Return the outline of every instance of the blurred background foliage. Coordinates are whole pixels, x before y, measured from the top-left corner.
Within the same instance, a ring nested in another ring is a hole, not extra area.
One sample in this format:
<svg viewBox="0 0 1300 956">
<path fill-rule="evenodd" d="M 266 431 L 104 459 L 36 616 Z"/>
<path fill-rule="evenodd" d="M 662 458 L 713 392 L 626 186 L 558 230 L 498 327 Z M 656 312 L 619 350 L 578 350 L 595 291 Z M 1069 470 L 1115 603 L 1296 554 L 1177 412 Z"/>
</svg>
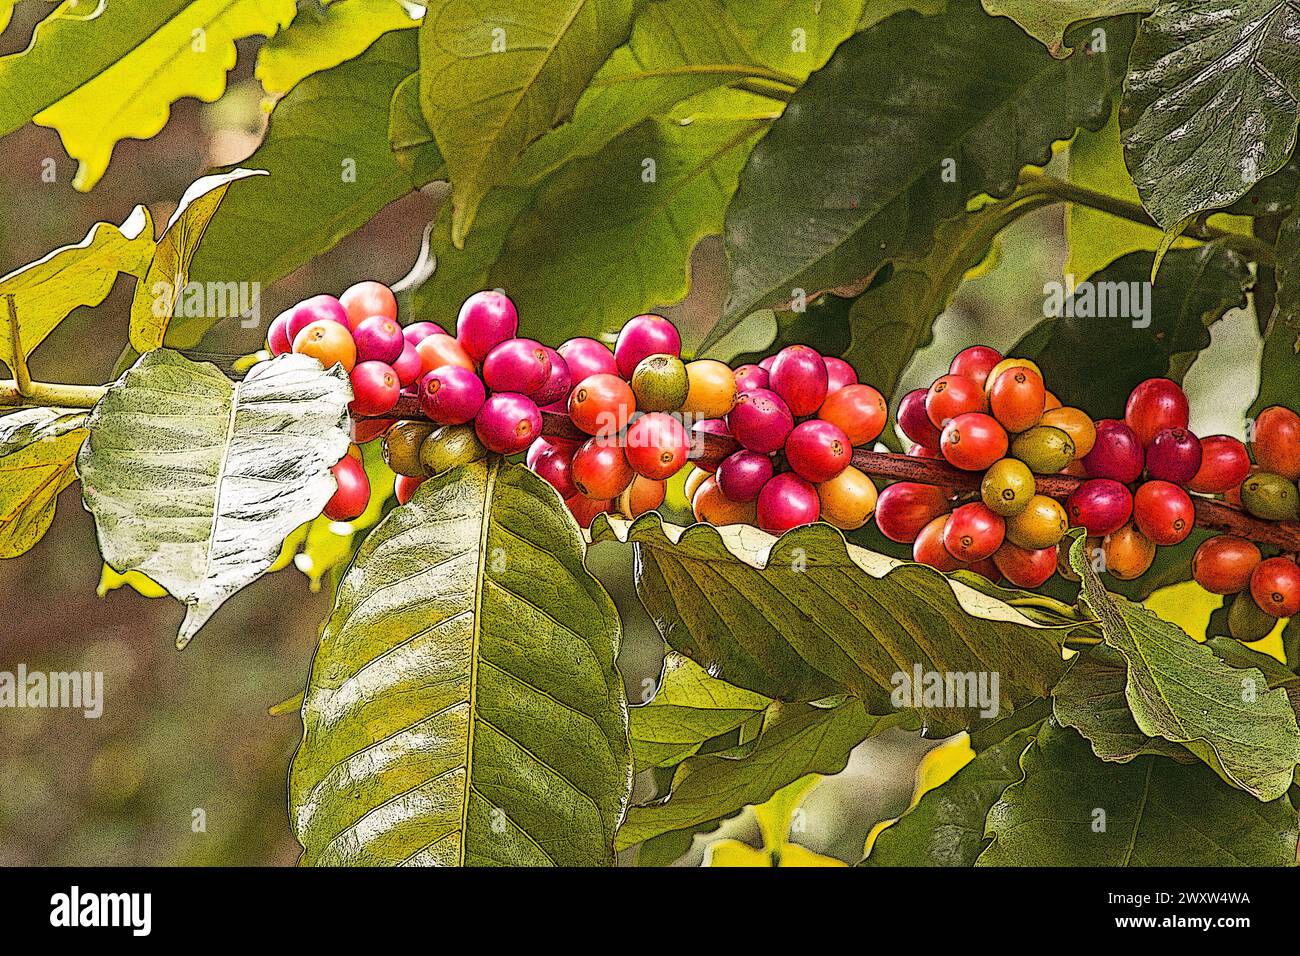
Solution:
<svg viewBox="0 0 1300 956">
<path fill-rule="evenodd" d="M 150 600 L 128 587 L 95 594 L 101 572 L 92 525 L 74 487 L 65 492 L 51 532 L 29 553 L 0 565 L 0 670 L 103 670 L 106 701 L 102 718 L 89 721 L 73 710 L 4 710 L 0 719 L 0 865 L 292 864 L 299 853 L 287 821 L 285 782 L 289 760 L 302 732 L 296 712 L 272 717 L 268 709 L 302 691 L 317 633 L 330 604 L 329 579 L 314 591 L 304 568 L 291 565 L 239 593 L 182 655 L 171 644 L 182 609 L 171 601 Z M 0 142 L 0 274 L 82 237 L 97 220 L 120 222 L 137 202 L 148 204 L 156 222 L 165 222 L 188 184 L 211 168 L 243 161 L 257 148 L 266 125 L 265 91 L 252 72 L 258 40 L 242 40 L 226 94 L 210 105 L 181 99 L 162 132 L 149 140 L 123 140 L 102 182 L 90 194 L 73 191 L 74 166 L 51 129 L 28 125 Z M 958 349 L 979 341 L 1005 350 L 1042 314 L 1045 280 L 1059 279 L 1067 261 L 1065 210 L 1059 204 L 1025 216 L 999 238 L 989 257 L 935 325 L 933 341 L 907 366 L 896 394 L 930 383 Z M 859 860 L 869 830 L 907 808 L 919 775 L 931 787 L 937 774 L 917 765 L 936 743 L 894 730 L 857 747 L 845 771 L 789 798 L 798 803 L 767 811 L 777 819 L 799 821 L 791 840 L 808 851 L 851 862 Z M 408 194 L 330 251 L 263 291 L 264 322 L 295 300 L 366 278 L 395 282 L 409 271 L 446 191 L 436 187 Z M 1212 343 L 1185 379 L 1198 432 L 1241 434 L 1246 407 L 1255 395 L 1260 337 L 1254 315 L 1235 310 L 1211 329 Z M 102 308 L 80 311 L 60 325 L 32 362 L 35 378 L 95 384 L 111 379 L 119 347 L 86 347 L 125 340 L 132 283 L 123 279 Z M 662 660 L 662 643 L 635 596 L 627 553 L 601 544 L 590 559 L 621 610 L 627 626 L 621 664 L 633 702 L 649 696 Z M 690 328 L 708 327 L 724 307 L 725 271 L 721 240 L 711 236 L 693 250 L 690 296 L 665 312 Z M 686 849 L 681 865 L 754 859 L 708 845 L 719 838 L 770 849 L 759 828 L 763 815 L 748 811 Z M 229 367 L 257 334 L 226 321 L 209 334 L 194 355 Z M 1213 605 L 1179 593 L 1150 599 L 1195 634 Z M 24 48 L 45 5 L 24 2 L 0 41 L 0 56 Z M 940 780 L 960 766 L 960 745 L 933 762 Z M 776 329 L 752 324 L 759 349 Z M 1066 157 L 1059 154 L 1049 171 L 1066 176 Z M 202 811 L 206 828 L 196 832 L 196 811 Z M 54 182 L 41 178 L 53 163 Z M 454 316 L 424 316 L 446 324 Z"/>
</svg>

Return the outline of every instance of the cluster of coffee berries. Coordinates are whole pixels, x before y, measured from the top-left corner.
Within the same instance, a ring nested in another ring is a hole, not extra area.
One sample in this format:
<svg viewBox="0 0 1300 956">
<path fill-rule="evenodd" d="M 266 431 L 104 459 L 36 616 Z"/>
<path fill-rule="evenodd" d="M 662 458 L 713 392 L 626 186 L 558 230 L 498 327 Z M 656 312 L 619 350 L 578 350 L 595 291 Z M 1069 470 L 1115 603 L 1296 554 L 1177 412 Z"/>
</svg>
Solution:
<svg viewBox="0 0 1300 956">
<path fill-rule="evenodd" d="M 1269 521 L 1294 522 L 1298 519 L 1296 479 L 1300 478 L 1300 415 L 1280 405 L 1264 409 L 1254 421 L 1249 451 L 1235 439 L 1202 439 L 1203 459 L 1200 472 L 1189 486 L 1195 491 L 1217 494 L 1256 517 Z M 1192 562 L 1193 577 L 1205 590 L 1233 598 L 1229 606 L 1228 627 L 1233 636 L 1250 642 L 1268 635 L 1277 620 L 1300 613 L 1300 570 L 1293 555 L 1265 556 L 1254 542 L 1232 534 L 1218 534 L 1199 545 Z M 1206 471 L 1218 480 L 1206 482 Z"/>
</svg>

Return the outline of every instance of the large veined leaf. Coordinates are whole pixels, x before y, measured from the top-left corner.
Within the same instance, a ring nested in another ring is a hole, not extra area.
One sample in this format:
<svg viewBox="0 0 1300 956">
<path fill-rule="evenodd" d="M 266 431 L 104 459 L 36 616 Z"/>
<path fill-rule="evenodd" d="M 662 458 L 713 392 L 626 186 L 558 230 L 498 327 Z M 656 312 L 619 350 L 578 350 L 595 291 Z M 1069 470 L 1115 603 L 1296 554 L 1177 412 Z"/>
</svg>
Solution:
<svg viewBox="0 0 1300 956">
<path fill-rule="evenodd" d="M 1085 740 L 1073 730 L 1048 723 L 1020 759 L 1024 780 L 1011 785 L 988 814 L 987 834 L 994 842 L 978 857 L 977 866 L 1295 866 L 1298 831 L 1296 812 L 1284 796 L 1264 804 L 1223 783 L 1201 763 L 1184 764 L 1155 755 L 1143 755 L 1128 763 L 1108 763 L 1094 758 Z"/>
<path fill-rule="evenodd" d="M 423 7 L 412 0 L 329 0 L 325 6 L 300 8 L 289 27 L 269 39 L 259 51 L 255 76 L 270 94 L 285 94 L 308 75 L 332 68 L 362 53 L 382 35 L 391 31 L 417 27 L 423 14 Z"/>
<path fill-rule="evenodd" d="M 98 305 L 108 296 L 121 273 L 143 277 L 155 253 L 152 220 L 146 208 L 138 205 L 120 226 L 98 222 L 80 243 L 55 249 L 43 257 L 0 278 L 0 296 L 12 296 L 19 326 L 20 357 L 14 354 L 7 306 L 0 299 L 0 360 L 12 369 L 16 361 L 28 357 L 67 315 L 78 307 Z"/>
<path fill-rule="evenodd" d="M 390 147 L 398 163 L 406 169 L 415 185 L 424 186 L 445 175 L 445 168 L 434 138 L 420 109 L 419 98 L 419 74 L 414 72 L 399 83 L 391 98 L 388 132 Z"/>
<path fill-rule="evenodd" d="M 399 31 L 382 36 L 361 56 L 302 81 L 274 108 L 265 142 L 242 165 L 269 171 L 269 176 L 245 182 L 229 196 L 209 228 L 190 271 L 195 282 L 254 282 L 266 285 L 327 250 L 413 187 L 409 172 L 394 159 L 387 137 L 391 101 L 399 83 L 417 68 L 414 32 Z M 193 347 L 212 323 L 210 319 L 176 317 L 169 328 L 169 342 L 179 347 Z"/>
<path fill-rule="evenodd" d="M 431 0 L 420 31 L 420 93 L 423 110 L 451 174 L 453 207 L 452 234 L 457 246 L 462 244 L 474 220 L 479 204 L 491 186 L 505 182 L 527 145 L 570 116 L 582 92 L 604 61 L 629 35 L 638 0 Z"/>
<path fill-rule="evenodd" d="M 689 757 L 675 771 L 668 796 L 651 804 L 630 807 L 618 832 L 617 845 L 621 850 L 664 833 L 691 828 L 734 813 L 746 806 L 763 803 L 783 787 L 810 773 L 834 774 L 845 768 L 850 751 L 866 738 L 907 721 L 901 712 L 884 718 L 868 715 L 859 700 L 848 700 L 831 707 L 817 707 L 806 704 L 779 704 L 768 716 L 756 746 L 740 757 L 722 753 Z"/>
<path fill-rule="evenodd" d="M 1256 397 L 1246 415 L 1252 419 L 1267 406 L 1278 404 L 1292 406 L 1300 385 L 1300 207 L 1287 213 L 1280 223 L 1276 241 L 1277 265 L 1277 309 L 1270 322 L 1263 326 L 1264 344 L 1260 362 L 1259 384 Z"/>
<path fill-rule="evenodd" d="M 1074 23 L 1128 13 L 1147 12 L 1153 8 L 1155 0 L 1053 0 L 1046 2 L 1039 0 L 981 0 L 984 10 L 991 15 L 1008 17 L 1055 54 L 1060 53 L 1064 46 L 1066 30 Z"/>
<path fill-rule="evenodd" d="M 161 347 L 176 307 L 185 303 L 191 263 L 209 225 L 232 183 L 248 177 L 267 174 L 261 170 L 236 169 L 228 173 L 204 177 L 193 183 L 182 197 L 167 226 L 157 241 L 152 260 L 141 282 L 137 283 L 133 301 L 129 334 L 132 347 L 140 354 Z M 240 298 L 237 285 L 232 284 L 222 290 L 231 292 L 215 311 L 237 311 Z M 201 314 L 216 319 L 209 311 L 205 292 Z"/>
<path fill-rule="evenodd" d="M 1239 669 L 1225 664 L 1210 649 L 1192 640 L 1183 630 L 1139 606 L 1107 593 L 1084 555 L 1081 539 L 1071 548 L 1070 563 L 1083 580 L 1082 598 L 1099 620 L 1105 642 L 1121 656 L 1128 670 L 1124 694 L 1138 729 L 1147 735 L 1182 744 L 1231 784 L 1266 802 L 1287 792 L 1300 759 L 1300 726 L 1283 689 L 1266 690 L 1268 682 L 1258 668 Z"/>
<path fill-rule="evenodd" d="M 861 863 L 865 866 L 972 866 L 987 844 L 984 833 L 987 814 L 1006 788 L 1022 778 L 1019 761 L 1022 754 L 1032 741 L 1040 724 L 1019 730 L 975 756 L 948 781 L 926 792 L 916 804 L 878 834 L 867 857 Z"/>
<path fill-rule="evenodd" d="M 94 515 L 101 555 L 119 573 L 138 569 L 188 606 L 176 643 L 183 648 L 224 600 L 268 570 L 279 554 L 283 540 L 300 525 L 318 515 L 336 488 L 330 469 L 346 452 L 349 441 L 347 406 L 352 396 L 346 374 L 338 365 L 326 372 L 313 358 L 289 354 L 256 366 L 242 382 L 231 382 L 214 365 L 192 362 L 174 351 L 148 352 L 112 386 L 87 419 L 88 437 L 77 460 L 86 508 Z"/>
<path fill-rule="evenodd" d="M 871 714 L 882 715 L 917 708 L 929 736 L 947 736 L 993 717 L 1045 696 L 1064 667 L 1060 653 L 1065 628 L 1038 626 L 1010 605 L 921 565 L 899 561 L 846 544 L 838 531 L 824 524 L 806 526 L 776 538 L 750 526 L 666 525 L 652 512 L 630 523 L 600 516 L 592 526 L 593 541 L 616 539 L 637 544 L 637 591 L 668 644 L 729 683 L 782 700 L 812 700 L 846 691 L 862 700 Z M 976 682 L 998 676 L 997 704 L 985 708 L 975 702 L 976 686 L 965 683 L 966 700 L 924 698 L 915 671 L 956 682 L 961 674 Z"/>
<path fill-rule="evenodd" d="M 1230 309 L 1246 306 L 1246 292 L 1252 281 L 1248 264 L 1237 252 L 1212 244 L 1167 253 L 1155 284 L 1149 282 L 1154 253 L 1131 252 L 1090 277 L 1075 290 L 1061 284 L 1044 307 L 1060 306 L 1061 316 L 1044 319 L 1008 353 L 1036 360 L 1061 401 L 1088 411 L 1094 418 L 1122 418 L 1128 393 L 1140 382 L 1151 377 L 1167 377 L 1180 381 L 1199 353 L 1211 343 L 1209 327 Z"/>
<path fill-rule="evenodd" d="M 77 77 L 76 87 L 31 118 L 38 124 L 56 128 L 67 152 L 80 163 L 72 185 L 79 190 L 90 190 L 104 174 L 117 141 L 128 138 L 148 139 L 158 133 L 169 119 L 171 104 L 182 97 L 195 97 L 208 103 L 217 100 L 225 90 L 227 72 L 236 64 L 236 41 L 254 35 L 272 36 L 294 17 L 295 0 L 192 0 L 128 49 L 116 62 L 100 65 L 97 53 L 91 55 L 91 70 L 75 68 L 82 49 L 73 50 L 70 61 L 58 61 L 57 72 Z M 93 26 L 82 38 L 90 47 L 98 44 Z M 39 35 L 35 45 L 46 41 Z M 73 4 L 64 3 L 63 13 Z"/>
<path fill-rule="evenodd" d="M 77 453 L 86 436 L 84 413 L 47 408 L 31 408 L 0 417 L 0 558 L 14 557 L 28 551 L 44 535 L 53 519 L 57 497 L 76 477 L 74 467 Z"/>
<path fill-rule="evenodd" d="M 607 865 L 632 781 L 624 687 L 614 664 L 619 642 L 619 620 L 611 599 L 583 566 L 583 548 L 577 525 L 549 486 L 522 466 L 480 461 L 425 481 L 409 504 L 395 510 L 365 539 L 343 581 L 316 655 L 303 708 L 304 738 L 293 763 L 290 781 L 291 816 L 307 864 Z"/>
<path fill-rule="evenodd" d="M 727 10 L 740 26 L 747 43 L 765 64 L 803 80 L 810 73 L 824 65 L 839 44 L 865 25 L 862 21 L 874 13 L 881 18 L 899 10 L 923 7 L 926 3 L 886 2 L 879 0 L 793 0 L 784 3 L 756 2 L 749 0 L 724 0 Z"/>
<path fill-rule="evenodd" d="M 1194 214 L 1227 206 L 1244 195 L 1254 183 L 1284 166 L 1296 142 L 1297 100 L 1300 96 L 1300 59 L 1296 52 L 1300 31 L 1300 11 L 1286 0 L 1163 0 L 1144 21 L 1132 49 L 1120 121 L 1127 163 L 1147 209 L 1162 227 L 1171 231 Z"/>
<path fill-rule="evenodd" d="M 928 246 L 935 223 L 963 212 L 969 199 L 982 193 L 1003 197 L 1014 189 L 1022 166 L 1047 162 L 1054 141 L 1070 137 L 1077 127 L 1098 128 L 1109 114 L 1111 95 L 1121 72 L 1132 27 L 1128 20 L 1108 21 L 1106 51 L 1059 61 L 1007 20 L 986 15 L 975 0 L 952 0 L 944 14 L 927 17 L 902 12 L 844 42 L 823 68 L 810 76 L 751 156 L 727 214 L 726 243 L 732 274 L 726 314 L 710 337 L 717 339 L 757 306 L 789 300 L 799 288 L 811 293 L 859 283 L 891 257 Z"/>
</svg>

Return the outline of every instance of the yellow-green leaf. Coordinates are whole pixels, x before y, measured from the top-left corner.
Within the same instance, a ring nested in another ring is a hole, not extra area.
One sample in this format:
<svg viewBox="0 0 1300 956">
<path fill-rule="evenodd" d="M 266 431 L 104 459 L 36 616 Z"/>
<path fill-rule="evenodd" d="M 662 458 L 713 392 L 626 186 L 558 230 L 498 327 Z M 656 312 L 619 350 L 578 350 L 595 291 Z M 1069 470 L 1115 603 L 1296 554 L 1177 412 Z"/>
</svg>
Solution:
<svg viewBox="0 0 1300 956">
<path fill-rule="evenodd" d="M 167 590 L 139 571 L 129 570 L 125 573 L 120 573 L 104 562 L 101 571 L 101 578 L 96 590 L 97 596 L 103 598 L 112 591 L 125 587 L 129 587 L 146 598 L 158 598 L 167 596 Z"/>
<path fill-rule="evenodd" d="M 75 459 L 86 436 L 85 414 L 50 408 L 33 408 L 15 412 L 0 419 L 0 558 L 14 557 L 27 551 L 39 541 L 53 520 L 57 495 L 75 479 Z"/>
</svg>

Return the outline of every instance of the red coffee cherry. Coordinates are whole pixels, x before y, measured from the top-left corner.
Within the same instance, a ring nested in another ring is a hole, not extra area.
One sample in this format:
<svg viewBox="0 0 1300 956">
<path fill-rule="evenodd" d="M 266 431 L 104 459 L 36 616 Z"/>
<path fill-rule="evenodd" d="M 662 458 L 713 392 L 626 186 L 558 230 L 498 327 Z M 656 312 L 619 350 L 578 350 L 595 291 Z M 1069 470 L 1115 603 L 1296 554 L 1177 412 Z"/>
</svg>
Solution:
<svg viewBox="0 0 1300 956">
<path fill-rule="evenodd" d="M 707 476 L 700 484 L 691 499 L 693 512 L 696 520 L 719 526 L 739 524 L 756 525 L 758 520 L 755 502 L 736 502 L 729 499 L 721 491 L 714 476 Z"/>
<path fill-rule="evenodd" d="M 816 490 L 812 484 L 795 474 L 787 472 L 775 476 L 765 484 L 757 500 L 757 517 L 759 528 L 772 534 L 780 534 L 795 527 L 817 521 L 820 511 L 820 502 Z"/>
<path fill-rule="evenodd" d="M 1193 502 L 1187 492 L 1171 482 L 1156 480 L 1146 482 L 1139 487 L 1135 495 L 1133 512 L 1135 521 L 1142 534 L 1158 545 L 1172 545 L 1180 543 L 1188 536 L 1194 526 L 1195 518 Z"/>
<path fill-rule="evenodd" d="M 427 476 L 416 477 L 399 474 L 395 476 L 394 487 L 394 495 L 399 505 L 404 505 L 409 502 L 420 485 L 427 480 Z"/>
<path fill-rule="evenodd" d="M 1145 463 L 1148 478 L 1166 480 L 1183 486 L 1192 480 L 1200 468 L 1203 458 L 1201 443 L 1191 432 L 1184 428 L 1172 428 L 1159 431 L 1145 450 Z"/>
<path fill-rule="evenodd" d="M 518 317 L 515 305 L 505 294 L 492 290 L 485 290 L 473 294 L 464 301 L 457 317 L 455 337 L 473 360 L 481 364 L 494 347 L 516 336 L 518 329 Z M 516 387 L 511 391 L 521 391 Z"/>
<path fill-rule="evenodd" d="M 1225 435 L 1213 435 L 1200 439 L 1202 454 L 1201 466 L 1186 486 L 1192 491 L 1205 494 L 1221 494 L 1239 486 L 1249 473 L 1251 463 L 1245 445 L 1236 438 Z"/>
<path fill-rule="evenodd" d="M 878 529 L 890 540 L 901 543 L 910 543 L 915 541 L 920 531 L 937 516 L 947 514 L 950 508 L 943 490 L 936 486 L 910 482 L 895 482 L 879 492 L 875 514 Z"/>
<path fill-rule="evenodd" d="M 1005 579 L 1015 587 L 1027 589 L 1036 589 L 1052 577 L 1057 568 L 1058 554 L 1058 546 L 1053 546 L 1034 550 L 1022 548 L 1010 542 L 1004 542 L 993 555 L 993 561 L 997 569 Z"/>
<path fill-rule="evenodd" d="M 988 394 L 990 410 L 994 418 L 1010 432 L 1025 431 L 1038 423 L 1046 409 L 1046 392 L 1042 376 L 1031 368 L 1020 366 L 1006 369 L 998 375 Z"/>
<path fill-rule="evenodd" d="M 1126 484 L 1136 481 L 1141 474 L 1144 464 L 1143 448 L 1135 432 L 1124 422 L 1111 419 L 1096 422 L 1096 438 L 1092 449 L 1083 459 L 1083 466 L 1090 478 L 1109 478 Z"/>
<path fill-rule="evenodd" d="M 663 317 L 651 313 L 631 318 L 620 331 L 615 344 L 614 353 L 618 374 L 629 380 L 639 361 L 653 354 L 665 354 L 680 357 L 681 343 L 679 334 L 674 325 Z"/>
<path fill-rule="evenodd" d="M 618 369 L 613 354 L 606 346 L 591 338 L 579 337 L 567 341 L 558 347 L 557 352 L 564 360 L 568 368 L 572 383 L 576 385 L 592 375 L 601 374 L 618 375 Z"/>
<path fill-rule="evenodd" d="M 961 414 L 969 412 L 985 412 L 985 395 L 982 388 L 972 379 L 964 376 L 949 374 L 936 379 L 929 388 L 926 397 L 926 410 L 927 416 L 935 427 L 942 428 L 947 422 Z"/>
<path fill-rule="evenodd" d="M 482 364 L 483 379 L 489 389 L 498 392 L 505 391 L 534 396 L 548 384 L 551 370 L 547 349 L 533 339 L 513 338 L 496 345 L 487 355 Z"/>
<path fill-rule="evenodd" d="M 336 482 L 336 491 L 324 507 L 323 514 L 332 521 L 351 521 L 360 516 L 365 510 L 369 502 L 370 494 L 370 485 L 364 468 L 357 458 L 350 454 L 344 456 L 331 470 Z"/>
<path fill-rule="evenodd" d="M 460 366 L 446 365 L 429 372 L 419 380 L 419 399 L 422 412 L 428 417 L 439 424 L 461 424 L 471 421 L 482 406 L 486 398 L 486 392 L 480 378 L 473 372 Z"/>
<path fill-rule="evenodd" d="M 827 396 L 828 375 L 825 363 L 820 355 L 813 349 L 805 345 L 791 345 L 778 352 L 769 370 L 769 388 L 781 397 L 797 418 L 815 414 Z"/>
<path fill-rule="evenodd" d="M 1166 378 L 1153 378 L 1144 381 L 1133 389 L 1127 402 L 1124 421 L 1133 430 L 1141 447 L 1149 445 L 1158 433 L 1165 429 L 1184 429 L 1188 426 L 1190 411 L 1186 395 L 1178 384 Z"/>
<path fill-rule="evenodd" d="M 856 372 L 850 364 L 842 359 L 836 357 L 824 356 L 823 360 L 826 367 L 828 376 L 827 393 L 830 395 L 841 389 L 858 383 Z"/>
<path fill-rule="evenodd" d="M 830 480 L 842 472 L 850 463 L 852 447 L 843 430 L 828 421 L 816 419 L 803 422 L 792 430 L 785 443 L 785 453 L 790 466 L 796 474 L 814 484 Z"/>
<path fill-rule="evenodd" d="M 400 398 L 401 386 L 398 378 L 392 367 L 383 362 L 369 361 L 359 363 L 353 368 L 350 376 L 354 397 L 349 406 L 354 415 L 382 415 L 392 410 Z"/>
<path fill-rule="evenodd" d="M 1251 541 L 1232 535 L 1223 534 L 1212 537 L 1202 542 L 1193 556 L 1192 573 L 1195 580 L 1204 588 L 1212 593 L 1223 595 L 1238 593 L 1250 586 L 1252 574 L 1261 561 L 1261 554 L 1258 547 Z"/>
<path fill-rule="evenodd" d="M 1279 474 L 1292 481 L 1300 477 L 1300 416 L 1290 409 L 1280 406 L 1272 406 L 1263 410 L 1255 420 L 1252 444 L 1255 460 L 1262 470 Z"/>
<path fill-rule="evenodd" d="M 1005 523 L 1003 518 L 993 512 L 981 502 L 971 502 L 960 506 L 953 511 L 944 531 L 943 542 L 948 551 L 961 562 L 969 563 L 993 556 L 1003 542 L 1005 535 Z"/>
<path fill-rule="evenodd" d="M 933 518 L 917 533 L 913 546 L 913 558 L 916 562 L 927 565 L 945 573 L 957 570 L 964 566 L 961 561 L 952 555 L 944 544 L 944 537 L 951 515 L 945 514 Z"/>
<path fill-rule="evenodd" d="M 352 335 L 355 343 L 358 361 L 380 361 L 391 365 L 399 359 L 406 343 L 401 328 L 394 319 L 376 315 L 364 319 L 353 328 Z"/>
<path fill-rule="evenodd" d="M 783 399 L 774 392 L 766 389 L 754 389 L 739 394 L 733 407 L 726 417 L 726 423 L 733 437 L 742 445 L 752 451 L 767 454 L 781 449 L 794 426 L 794 417 Z"/>
<path fill-rule="evenodd" d="M 597 515 L 611 511 L 614 503 L 607 500 L 599 500 L 589 499 L 580 493 L 564 501 L 581 528 L 588 528 Z"/>
<path fill-rule="evenodd" d="M 586 498 L 604 500 L 616 498 L 631 484 L 635 473 L 625 454 L 623 448 L 614 437 L 593 437 L 577 449 L 571 463 L 571 474 L 574 485 Z"/>
<path fill-rule="evenodd" d="M 819 417 L 839 427 L 846 435 L 851 445 L 857 446 L 865 445 L 873 441 L 883 432 L 888 416 L 887 404 L 879 391 L 869 385 L 854 383 L 830 393 L 819 410 Z"/>
<path fill-rule="evenodd" d="M 1104 536 L 1118 530 L 1130 519 L 1133 508 L 1133 497 L 1126 486 L 1112 479 L 1103 478 L 1086 480 L 1072 492 L 1066 503 L 1066 509 L 1071 525 L 1083 527 L 1089 536 Z"/>
<path fill-rule="evenodd" d="M 1251 575 L 1250 584 L 1251 595 L 1261 610 L 1274 617 L 1281 618 L 1294 616 L 1300 609 L 1300 570 L 1292 560 L 1282 557 L 1273 557 L 1260 562 Z"/>
<path fill-rule="evenodd" d="M 481 443 L 491 451 L 505 455 L 513 454 L 524 451 L 541 434 L 541 414 L 535 403 L 527 397 L 516 393 L 498 392 L 488 397 L 475 417 L 475 431 Z"/>
<path fill-rule="evenodd" d="M 974 381 L 982 390 L 985 385 L 989 374 L 996 365 L 1003 360 L 1003 356 L 996 350 L 984 345 L 975 345 L 959 351 L 951 362 L 949 372 L 953 374 L 966 376 Z"/>
<path fill-rule="evenodd" d="M 948 422 L 942 430 L 939 447 L 945 459 L 954 466 L 965 470 L 982 471 L 1007 454 L 1008 440 L 1006 431 L 993 417 L 979 412 L 969 412 L 957 416 Z"/>
<path fill-rule="evenodd" d="M 767 370 L 758 365 L 746 364 L 736 369 L 734 373 L 737 393 L 757 389 L 768 389 L 770 385 L 770 376 Z"/>
<path fill-rule="evenodd" d="M 916 389 L 906 394 L 900 402 L 897 415 L 898 425 L 908 439 L 912 442 L 929 447 L 940 447 L 940 430 L 930 421 L 926 409 L 927 389 Z"/>
<path fill-rule="evenodd" d="M 773 475 L 773 464 L 769 456 L 742 449 L 725 458 L 718 466 L 716 474 L 718 484 L 724 494 L 730 499 L 737 502 L 746 502 L 756 500 L 762 488 Z"/>
<path fill-rule="evenodd" d="M 637 474 L 653 480 L 664 480 L 677 473 L 687 462 L 689 451 L 689 440 L 686 430 L 677 418 L 661 412 L 653 412 L 639 417 L 629 426 L 625 438 L 625 451 L 628 462 Z"/>
<path fill-rule="evenodd" d="M 611 435 L 621 432 L 636 409 L 635 398 L 629 385 L 619 377 L 611 374 L 600 373 L 581 380 L 574 389 L 568 400 L 568 410 L 573 423 L 580 429 L 592 435 Z"/>
<path fill-rule="evenodd" d="M 340 295 L 338 300 L 346 312 L 350 327 L 355 329 L 367 318 L 378 316 L 396 321 L 398 314 L 398 307 L 396 299 L 390 288 L 382 283 L 370 279 L 353 284 Z"/>
</svg>

